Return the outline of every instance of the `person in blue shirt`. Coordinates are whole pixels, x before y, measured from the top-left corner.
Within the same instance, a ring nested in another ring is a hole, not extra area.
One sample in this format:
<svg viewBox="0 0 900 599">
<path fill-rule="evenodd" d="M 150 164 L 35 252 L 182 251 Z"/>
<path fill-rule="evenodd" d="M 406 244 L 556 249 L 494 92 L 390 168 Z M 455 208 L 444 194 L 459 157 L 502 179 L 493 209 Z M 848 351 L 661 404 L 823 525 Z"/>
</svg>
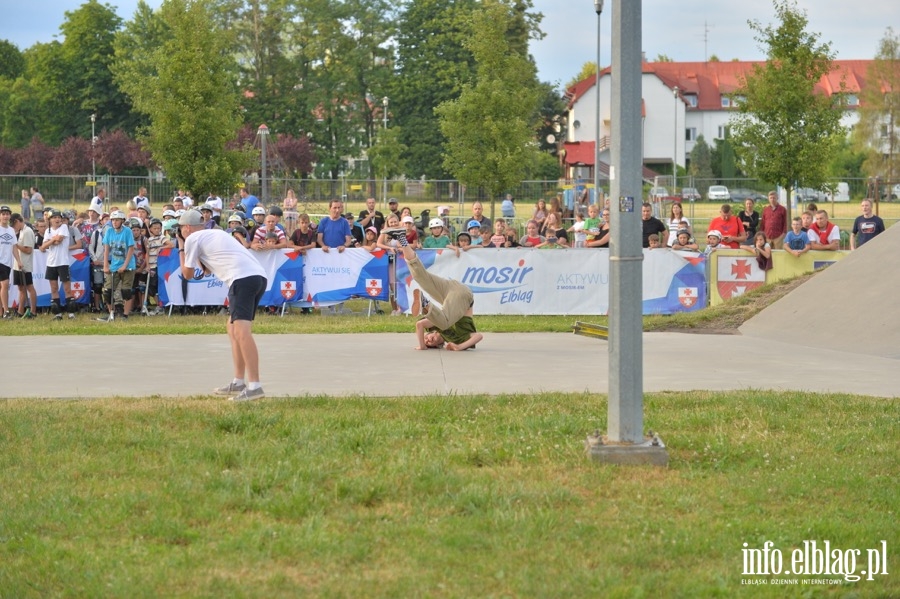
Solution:
<svg viewBox="0 0 900 599">
<path fill-rule="evenodd" d="M 808 233 L 802 230 L 802 219 L 799 217 L 793 217 L 791 225 L 791 230 L 785 236 L 783 240 L 783 248 L 786 252 L 798 257 L 810 250 Z"/>
<path fill-rule="evenodd" d="M 240 191 L 241 200 L 241 204 L 243 208 L 242 212 L 247 213 L 252 213 L 253 208 L 260 204 L 259 200 L 256 196 L 251 194 L 246 188 L 241 188 Z"/>
<path fill-rule="evenodd" d="M 105 230 L 103 236 L 105 281 L 103 291 L 104 300 L 109 309 L 109 316 L 106 320 L 110 322 L 114 321 L 117 312 L 122 319 L 127 319 L 131 308 L 131 300 L 136 264 L 134 253 L 135 245 L 134 236 L 130 228 L 124 228 L 125 214 L 120 211 L 115 211 L 109 216 L 112 227 Z"/>
<path fill-rule="evenodd" d="M 340 200 L 331 200 L 329 207 L 329 217 L 321 220 L 318 225 L 317 230 L 317 239 L 319 247 L 327 253 L 331 248 L 337 248 L 338 252 L 342 252 L 348 247 L 352 247 L 353 239 L 351 233 L 349 222 L 342 216 L 342 209 L 343 205 Z"/>
</svg>

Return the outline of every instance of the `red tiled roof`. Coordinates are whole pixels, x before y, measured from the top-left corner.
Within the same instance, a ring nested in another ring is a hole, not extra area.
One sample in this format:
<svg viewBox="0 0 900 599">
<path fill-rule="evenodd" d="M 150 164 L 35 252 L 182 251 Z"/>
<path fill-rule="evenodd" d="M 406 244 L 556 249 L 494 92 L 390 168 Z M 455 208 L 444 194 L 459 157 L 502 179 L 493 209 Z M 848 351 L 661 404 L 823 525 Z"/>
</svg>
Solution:
<svg viewBox="0 0 900 599">
<path fill-rule="evenodd" d="M 643 74 L 654 74 L 670 89 L 677 85 L 682 95 L 697 94 L 697 110 L 721 110 L 721 95 L 735 92 L 741 85 L 743 78 L 751 74 L 754 67 L 764 65 L 764 61 L 730 61 L 728 62 L 644 62 L 642 68 Z M 873 60 L 834 60 L 835 70 L 821 78 L 816 86 L 816 90 L 829 95 L 841 92 L 841 81 L 844 81 L 845 93 L 858 93 L 865 83 L 869 66 Z M 567 95 L 570 107 L 593 87 L 596 76 L 592 75 L 568 88 Z M 601 77 L 610 73 L 610 67 L 601 71 Z"/>
</svg>

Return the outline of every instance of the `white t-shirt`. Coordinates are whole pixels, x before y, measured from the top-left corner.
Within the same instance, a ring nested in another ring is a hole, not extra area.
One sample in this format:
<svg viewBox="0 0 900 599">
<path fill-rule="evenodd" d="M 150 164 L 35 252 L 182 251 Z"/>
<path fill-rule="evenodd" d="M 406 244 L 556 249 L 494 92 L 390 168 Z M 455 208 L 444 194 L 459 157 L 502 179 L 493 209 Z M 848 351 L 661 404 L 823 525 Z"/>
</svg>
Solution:
<svg viewBox="0 0 900 599">
<path fill-rule="evenodd" d="M 24 272 L 33 272 L 33 249 L 36 241 L 34 233 L 28 225 L 24 225 L 18 236 L 18 244 L 25 247 L 32 248 L 32 252 L 26 253 L 20 249 L 19 254 L 22 265 L 21 270 L 16 263 L 14 265 L 14 271 L 22 270 Z"/>
<path fill-rule="evenodd" d="M 200 268 L 200 261 L 204 264 L 221 280 L 230 287 L 235 280 L 255 275 L 266 277 L 266 272 L 251 251 L 230 235 L 221 229 L 206 229 L 192 232 L 185 241 L 185 266 L 192 268 Z"/>
<path fill-rule="evenodd" d="M 17 241 L 17 237 L 14 229 L 10 226 L 0 226 L 0 264 L 7 266 L 12 268 L 14 263 L 13 248 Z"/>
<path fill-rule="evenodd" d="M 133 200 L 136 208 L 147 207 L 145 208 L 150 208 L 150 203 L 148 198 L 144 196 L 134 196 Z"/>
<path fill-rule="evenodd" d="M 59 235 L 65 236 L 63 243 L 52 245 L 46 250 L 47 254 L 47 266 L 51 267 L 66 266 L 70 265 L 69 245 L 67 242 L 70 238 L 69 230 L 67 225 L 61 224 L 58 229 L 48 228 L 44 238 L 45 242 Z"/>
<path fill-rule="evenodd" d="M 221 197 L 215 196 L 211 196 L 206 199 L 206 204 L 210 205 L 213 209 L 213 216 L 220 216 L 223 208 L 223 203 Z"/>
</svg>

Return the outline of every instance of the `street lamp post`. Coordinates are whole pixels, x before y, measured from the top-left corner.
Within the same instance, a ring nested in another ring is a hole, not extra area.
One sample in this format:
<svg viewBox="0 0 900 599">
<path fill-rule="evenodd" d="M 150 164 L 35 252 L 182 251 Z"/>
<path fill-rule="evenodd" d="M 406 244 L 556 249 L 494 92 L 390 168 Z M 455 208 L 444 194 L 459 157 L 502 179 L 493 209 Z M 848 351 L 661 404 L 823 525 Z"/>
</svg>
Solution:
<svg viewBox="0 0 900 599">
<path fill-rule="evenodd" d="M 600 158 L 601 120 L 600 97 L 601 45 L 601 15 L 603 8 L 603 0 L 594 0 L 594 6 L 597 17 L 597 45 L 596 50 L 597 54 L 596 65 L 595 93 L 596 101 L 595 155 L 594 160 L 593 178 L 596 202 L 599 202 L 600 192 L 600 182 L 599 170 Z"/>
<path fill-rule="evenodd" d="M 92 133 L 91 146 L 92 150 L 91 154 L 92 160 L 92 180 L 94 184 L 96 192 L 96 178 L 95 155 L 95 147 L 96 139 L 95 130 L 96 114 L 92 113 L 90 117 L 92 128 Z"/>
<path fill-rule="evenodd" d="M 673 196 L 676 194 L 677 180 L 677 151 L 679 135 L 678 134 L 677 120 L 678 114 L 678 99 L 679 89 L 677 85 L 673 88 L 674 106 L 674 136 L 673 159 L 673 180 L 672 184 L 673 188 L 671 192 Z"/>
<path fill-rule="evenodd" d="M 383 127 L 385 135 L 384 141 L 387 142 L 386 135 L 388 124 L 388 113 L 389 99 L 386 95 L 382 100 L 383 108 Z M 382 202 L 383 207 L 387 205 L 387 165 L 385 162 L 384 167 L 383 191 Z"/>
</svg>

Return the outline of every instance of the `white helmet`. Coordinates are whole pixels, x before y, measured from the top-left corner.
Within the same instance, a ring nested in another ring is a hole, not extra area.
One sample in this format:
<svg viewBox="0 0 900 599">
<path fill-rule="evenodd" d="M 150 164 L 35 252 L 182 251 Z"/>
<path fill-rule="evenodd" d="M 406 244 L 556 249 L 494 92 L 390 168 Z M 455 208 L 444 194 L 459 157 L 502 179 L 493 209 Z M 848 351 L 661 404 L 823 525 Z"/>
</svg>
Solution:
<svg viewBox="0 0 900 599">
<path fill-rule="evenodd" d="M 255 206 L 257 207 L 254 207 L 251 214 L 254 216 L 257 215 L 266 215 L 266 211 L 264 207 L 260 206 Z"/>
<path fill-rule="evenodd" d="M 434 228 L 441 227 L 441 229 L 444 225 L 442 219 L 438 218 L 432 218 L 429 222 L 429 228 Z"/>
<path fill-rule="evenodd" d="M 110 215 L 110 219 L 120 219 L 124 221 L 126 219 L 126 215 L 122 211 L 116 210 L 117 211 L 113 211 Z"/>
</svg>

